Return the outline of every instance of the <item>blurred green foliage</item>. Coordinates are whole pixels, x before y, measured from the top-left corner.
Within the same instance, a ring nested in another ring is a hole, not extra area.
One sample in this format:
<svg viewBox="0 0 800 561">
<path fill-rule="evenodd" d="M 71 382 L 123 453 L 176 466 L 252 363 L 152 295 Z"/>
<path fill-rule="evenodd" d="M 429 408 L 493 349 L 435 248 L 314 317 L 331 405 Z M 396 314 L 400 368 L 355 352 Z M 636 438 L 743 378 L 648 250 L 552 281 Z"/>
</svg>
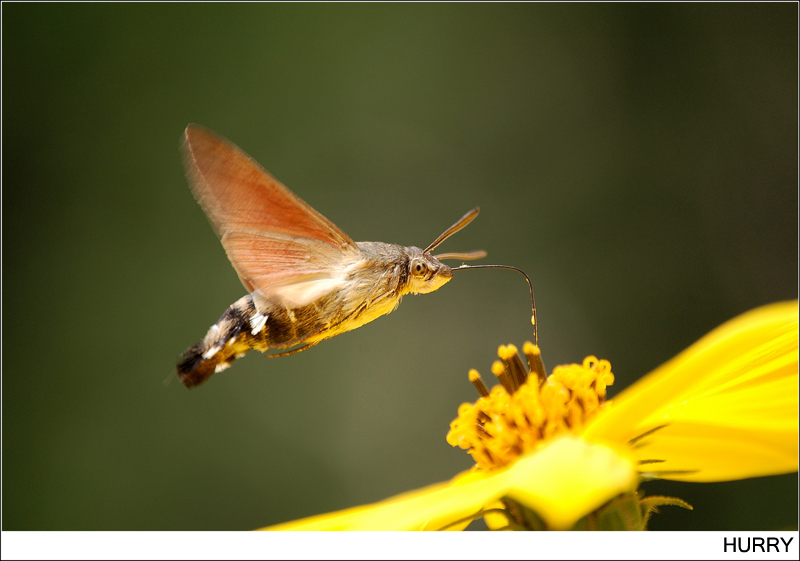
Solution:
<svg viewBox="0 0 800 561">
<path fill-rule="evenodd" d="M 224 134 L 355 239 L 424 246 L 467 210 L 480 204 L 481 217 L 443 246 L 442 251 L 488 250 L 490 262 L 518 265 L 531 275 L 536 289 L 541 343 L 548 367 L 594 355 L 611 360 L 620 390 L 726 320 L 757 305 L 797 297 L 797 4 L 93 4 L 3 4 L 3 336 L 3 529 L 248 529 L 377 500 L 451 477 L 470 466 L 469 457 L 443 439 L 460 403 L 475 397 L 466 372 L 473 366 L 487 375 L 498 345 L 531 338 L 526 285 L 517 275 L 499 270 L 465 273 L 435 294 L 407 298 L 396 313 L 299 355 L 270 362 L 254 354 L 192 392 L 170 378 L 174 362 L 244 291 L 183 177 L 178 141 L 186 123 L 197 122 Z M 797 526 L 797 476 L 790 475 L 721 484 L 651 483 L 645 490 L 684 498 L 696 510 L 666 509 L 652 520 L 652 529 L 778 529 Z"/>
</svg>

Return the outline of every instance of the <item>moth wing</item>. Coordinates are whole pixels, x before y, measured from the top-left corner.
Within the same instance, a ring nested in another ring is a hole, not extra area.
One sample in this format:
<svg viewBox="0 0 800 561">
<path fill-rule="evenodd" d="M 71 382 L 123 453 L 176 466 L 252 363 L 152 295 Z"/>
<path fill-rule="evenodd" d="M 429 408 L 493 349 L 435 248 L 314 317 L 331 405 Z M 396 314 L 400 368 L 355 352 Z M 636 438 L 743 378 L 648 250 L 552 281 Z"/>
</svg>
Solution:
<svg viewBox="0 0 800 561">
<path fill-rule="evenodd" d="M 234 230 L 227 233 L 221 238 L 223 245 L 243 284 L 251 292 L 256 291 L 270 299 L 278 299 L 291 308 L 307 304 L 332 291 L 343 287 L 346 280 L 345 269 L 348 264 L 359 262 L 360 252 L 351 259 L 347 253 L 343 253 L 323 242 L 308 238 L 290 238 L 258 232 Z"/>
<path fill-rule="evenodd" d="M 357 261 L 363 256 L 356 244 L 341 230 L 284 186 L 237 146 L 203 127 L 194 124 L 187 126 L 184 137 L 184 161 L 192 192 L 209 219 L 243 285 L 251 292 L 257 291 L 268 297 L 279 296 L 296 305 L 302 305 L 337 287 L 343 282 L 342 269 L 348 263 Z"/>
</svg>

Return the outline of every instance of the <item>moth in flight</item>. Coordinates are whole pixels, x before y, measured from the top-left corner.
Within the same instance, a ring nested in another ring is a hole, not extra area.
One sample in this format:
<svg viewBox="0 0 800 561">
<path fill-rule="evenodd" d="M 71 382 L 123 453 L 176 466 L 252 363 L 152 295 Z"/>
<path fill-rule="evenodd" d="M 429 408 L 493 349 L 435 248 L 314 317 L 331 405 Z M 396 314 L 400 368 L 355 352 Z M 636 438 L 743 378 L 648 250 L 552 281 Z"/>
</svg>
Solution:
<svg viewBox="0 0 800 561">
<path fill-rule="evenodd" d="M 184 161 L 191 190 L 210 221 L 242 283 L 249 293 L 232 304 L 201 341 L 184 352 L 179 359 L 176 372 L 187 387 L 196 386 L 215 373 L 224 370 L 249 350 L 291 349 L 271 356 L 284 356 L 305 350 L 328 338 L 359 327 L 395 310 L 405 294 L 421 294 L 435 291 L 451 279 L 455 270 L 490 266 L 452 268 L 442 263 L 443 259 L 477 259 L 486 256 L 485 252 L 430 254 L 438 245 L 470 223 L 479 214 L 476 206 L 424 249 L 380 242 L 355 242 L 341 230 L 284 186 L 237 146 L 206 128 L 192 124 L 185 129 L 183 145 Z"/>
</svg>

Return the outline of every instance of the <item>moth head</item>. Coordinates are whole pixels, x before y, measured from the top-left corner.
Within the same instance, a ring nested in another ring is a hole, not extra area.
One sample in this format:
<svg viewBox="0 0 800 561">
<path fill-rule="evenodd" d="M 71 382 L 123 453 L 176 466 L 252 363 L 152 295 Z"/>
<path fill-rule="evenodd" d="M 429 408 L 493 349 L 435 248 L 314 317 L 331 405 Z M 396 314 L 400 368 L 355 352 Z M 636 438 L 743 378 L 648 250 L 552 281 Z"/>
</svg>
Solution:
<svg viewBox="0 0 800 561">
<path fill-rule="evenodd" d="M 429 253 L 448 238 L 469 224 L 480 213 L 477 207 L 467 213 L 458 221 L 449 228 L 424 250 L 417 248 L 410 248 L 408 267 L 408 292 L 415 293 L 427 293 L 435 291 L 450 280 L 453 275 L 453 269 L 442 263 L 439 259 L 478 259 L 483 257 L 487 254 L 482 251 L 478 251 L 466 253 L 447 253 L 434 256 Z"/>
<path fill-rule="evenodd" d="M 433 292 L 445 284 L 452 278 L 453 274 L 452 269 L 448 266 L 442 263 L 435 257 L 416 248 L 411 248 L 412 250 L 408 263 L 408 291 L 413 294 L 421 294 Z"/>
</svg>

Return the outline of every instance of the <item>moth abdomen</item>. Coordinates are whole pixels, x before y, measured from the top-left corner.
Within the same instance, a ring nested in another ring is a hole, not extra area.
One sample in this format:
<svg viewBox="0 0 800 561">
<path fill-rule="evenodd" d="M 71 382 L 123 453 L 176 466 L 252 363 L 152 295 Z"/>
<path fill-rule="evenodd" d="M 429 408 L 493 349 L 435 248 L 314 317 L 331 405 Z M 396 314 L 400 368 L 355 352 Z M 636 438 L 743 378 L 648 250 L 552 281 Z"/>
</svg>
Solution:
<svg viewBox="0 0 800 561">
<path fill-rule="evenodd" d="M 257 313 L 252 299 L 249 295 L 242 298 L 229 307 L 219 320 L 210 329 L 202 341 L 185 351 L 180 357 L 177 366 L 177 372 L 182 382 L 189 388 L 200 384 L 213 374 L 229 367 L 233 361 L 242 356 L 250 349 L 258 346 L 263 339 L 252 335 L 263 331 L 268 316 Z"/>
<path fill-rule="evenodd" d="M 227 309 L 220 319 L 210 328 L 202 341 L 188 349 L 182 354 L 177 365 L 178 375 L 187 387 L 193 387 L 203 382 L 215 373 L 226 369 L 238 358 L 242 357 L 248 350 L 253 349 L 263 352 L 272 349 L 279 349 L 305 343 L 316 335 L 318 340 L 324 338 L 326 323 L 319 321 L 319 312 L 314 303 L 293 309 L 259 297 L 257 306 L 252 294 L 241 298 Z"/>
</svg>

